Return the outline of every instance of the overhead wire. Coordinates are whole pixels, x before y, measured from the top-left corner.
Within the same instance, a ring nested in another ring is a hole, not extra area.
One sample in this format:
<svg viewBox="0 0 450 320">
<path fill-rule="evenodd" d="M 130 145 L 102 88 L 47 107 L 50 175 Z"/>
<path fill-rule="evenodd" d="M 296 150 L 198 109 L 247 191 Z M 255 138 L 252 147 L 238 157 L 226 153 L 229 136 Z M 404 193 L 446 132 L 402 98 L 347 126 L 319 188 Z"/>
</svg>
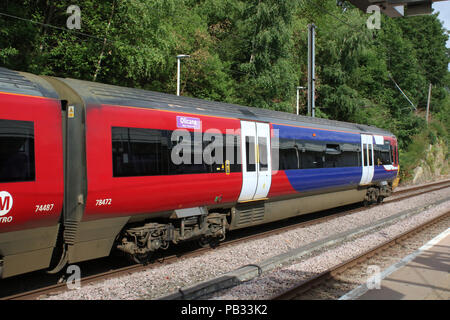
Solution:
<svg viewBox="0 0 450 320">
<path fill-rule="evenodd" d="M 43 23 L 29 19 L 24 18 L 4 13 L 0 12 L 0 16 L 3 16 L 20 20 L 24 21 L 43 26 L 68 32 L 76 34 L 81 35 L 99 40 L 104 41 L 104 38 L 102 38 L 85 33 L 73 30 L 73 29 L 64 28 L 45 23 Z"/>
</svg>

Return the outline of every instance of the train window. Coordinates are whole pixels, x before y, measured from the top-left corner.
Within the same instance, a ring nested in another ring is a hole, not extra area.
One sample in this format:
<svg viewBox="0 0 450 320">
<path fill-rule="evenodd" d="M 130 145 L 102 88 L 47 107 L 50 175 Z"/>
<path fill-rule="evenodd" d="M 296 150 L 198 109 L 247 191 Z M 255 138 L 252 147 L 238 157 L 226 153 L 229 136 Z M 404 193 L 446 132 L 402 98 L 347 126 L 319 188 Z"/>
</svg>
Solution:
<svg viewBox="0 0 450 320">
<path fill-rule="evenodd" d="M 226 135 L 225 140 L 225 145 L 224 156 L 226 160 L 230 161 L 230 172 L 241 172 L 241 157 L 240 140 L 240 136 L 236 135 Z"/>
<path fill-rule="evenodd" d="M 367 144 L 363 144 L 363 166 L 367 166 L 368 164 L 368 148 Z"/>
<path fill-rule="evenodd" d="M 307 151 L 301 153 L 300 158 L 301 156 L 301 167 L 302 169 L 306 169 L 323 168 L 324 166 L 325 160 L 325 156 L 324 152 L 312 151 L 307 150 Z"/>
<path fill-rule="evenodd" d="M 376 165 L 388 165 L 392 164 L 392 153 L 391 149 L 390 144 L 387 140 L 384 145 L 374 145 L 374 160 Z"/>
<path fill-rule="evenodd" d="M 302 169 L 330 168 L 347 167 L 357 167 L 361 165 L 361 155 L 359 150 L 360 148 L 358 144 L 345 143 L 341 144 L 333 144 L 317 141 L 284 139 L 280 139 L 279 158 L 279 170 Z"/>
<path fill-rule="evenodd" d="M 216 137 L 212 136 L 205 137 L 202 133 L 185 131 L 177 131 L 177 135 L 173 135 L 174 131 L 166 130 L 134 128 L 112 127 L 113 177 L 170 175 L 225 172 L 223 159 L 227 151 L 234 158 L 230 166 L 230 172 L 241 172 L 239 145 L 237 141 L 237 136 L 231 135 L 227 136 L 228 142 L 220 142 L 221 147 L 217 148 L 208 147 L 210 144 L 215 142 Z M 212 164 L 210 159 L 205 163 L 204 151 L 208 146 L 207 154 L 213 158 Z M 175 161 L 172 157 L 172 152 L 178 157 Z M 220 134 L 216 136 L 220 139 Z"/>
<path fill-rule="evenodd" d="M 324 165 L 325 168 L 331 168 L 338 167 L 338 162 L 339 158 L 338 155 L 330 154 L 327 153 L 325 156 L 325 160 Z"/>
<path fill-rule="evenodd" d="M 394 163 L 394 151 L 392 146 L 390 144 L 389 147 L 389 159 L 390 163 Z"/>
<path fill-rule="evenodd" d="M 34 142 L 34 123 L 30 121 L 6 120 L 0 119 L 0 182 L 10 182 L 33 181 L 35 180 L 35 165 Z"/>
<path fill-rule="evenodd" d="M 369 166 L 372 166 L 373 164 L 373 154 L 372 149 L 373 151 L 373 145 L 371 144 L 370 143 L 368 151 L 369 159 Z"/>
<path fill-rule="evenodd" d="M 359 153 L 355 151 L 344 151 L 339 157 L 337 167 L 353 167 L 360 166 L 359 155 Z"/>
<path fill-rule="evenodd" d="M 395 146 L 394 151 L 395 149 L 395 155 L 394 157 L 395 161 L 394 161 L 397 166 L 398 164 L 398 160 L 399 162 L 398 157 L 398 146 Z"/>
<path fill-rule="evenodd" d="M 339 162 L 341 154 L 341 151 L 338 144 L 326 144 L 325 155 L 324 167 L 326 168 L 330 168 L 339 167 Z"/>
<path fill-rule="evenodd" d="M 112 127 L 113 172 L 113 177 L 138 176 L 163 175 L 168 173 L 168 134 L 163 130 L 159 130 L 135 128 Z"/>
<path fill-rule="evenodd" d="M 299 152 L 295 144 L 295 140 L 282 138 L 279 141 L 278 153 L 274 142 L 272 145 L 273 150 L 272 153 L 272 157 L 273 157 L 272 161 L 277 161 L 276 156 L 278 154 L 278 165 L 280 170 L 284 170 L 299 169 Z"/>
<path fill-rule="evenodd" d="M 306 169 L 323 168 L 327 166 L 325 164 L 326 160 L 326 142 L 297 141 L 297 145 L 298 144 L 302 145 L 302 153 L 300 154 L 301 160 L 301 169 Z"/>
<path fill-rule="evenodd" d="M 298 150 L 295 148 L 291 148 L 287 149 L 279 149 L 279 162 L 280 170 L 282 170 L 299 169 L 298 158 Z"/>
<path fill-rule="evenodd" d="M 265 137 L 258 137 L 259 160 L 260 170 L 263 171 L 267 171 L 268 169 L 268 164 L 267 145 L 267 138 Z"/>
<path fill-rule="evenodd" d="M 246 146 L 246 164 L 247 172 L 252 172 L 256 171 L 255 147 L 255 137 L 250 136 L 246 136 L 245 138 Z"/>
</svg>

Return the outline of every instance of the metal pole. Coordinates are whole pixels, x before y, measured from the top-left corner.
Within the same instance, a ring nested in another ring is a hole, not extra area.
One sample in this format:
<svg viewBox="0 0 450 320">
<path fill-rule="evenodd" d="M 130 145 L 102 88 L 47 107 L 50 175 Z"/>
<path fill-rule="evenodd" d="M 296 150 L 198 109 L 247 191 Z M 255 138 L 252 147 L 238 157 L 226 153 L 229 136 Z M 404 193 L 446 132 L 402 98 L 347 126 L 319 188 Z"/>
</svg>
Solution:
<svg viewBox="0 0 450 320">
<path fill-rule="evenodd" d="M 313 24 L 309 24 L 308 27 L 308 115 L 312 115 L 312 117 L 315 117 L 315 30 L 316 26 Z"/>
<path fill-rule="evenodd" d="M 299 90 L 307 89 L 306 88 L 302 86 L 298 86 L 296 87 L 297 91 L 296 112 L 298 116 L 299 114 Z"/>
<path fill-rule="evenodd" d="M 181 58 L 177 57 L 177 96 L 181 95 L 180 94 L 180 59 Z"/>
<path fill-rule="evenodd" d="M 432 84 L 430 82 L 429 86 L 428 99 L 427 103 L 426 118 L 427 125 L 428 125 L 429 119 L 429 109 L 430 105 L 431 95 Z"/>
<path fill-rule="evenodd" d="M 177 56 L 177 96 L 181 95 L 180 94 L 180 64 L 181 64 L 180 60 L 186 58 L 190 58 L 190 55 L 182 54 L 178 55 Z"/>
</svg>

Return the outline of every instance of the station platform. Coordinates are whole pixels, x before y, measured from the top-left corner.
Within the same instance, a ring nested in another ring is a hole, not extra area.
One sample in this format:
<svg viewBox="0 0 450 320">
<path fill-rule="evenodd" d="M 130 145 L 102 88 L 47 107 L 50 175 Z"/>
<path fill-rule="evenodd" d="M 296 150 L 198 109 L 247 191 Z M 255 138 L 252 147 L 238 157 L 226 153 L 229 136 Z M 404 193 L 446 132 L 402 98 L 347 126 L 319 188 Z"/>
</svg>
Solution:
<svg viewBox="0 0 450 320">
<path fill-rule="evenodd" d="M 369 289 L 367 283 L 359 287 L 340 298 L 340 300 L 356 299 L 359 300 L 450 300 L 450 227 L 448 229 L 411 254 L 382 272 L 377 278 L 382 280 L 377 287 L 373 285 L 373 278 L 369 282 Z"/>
</svg>

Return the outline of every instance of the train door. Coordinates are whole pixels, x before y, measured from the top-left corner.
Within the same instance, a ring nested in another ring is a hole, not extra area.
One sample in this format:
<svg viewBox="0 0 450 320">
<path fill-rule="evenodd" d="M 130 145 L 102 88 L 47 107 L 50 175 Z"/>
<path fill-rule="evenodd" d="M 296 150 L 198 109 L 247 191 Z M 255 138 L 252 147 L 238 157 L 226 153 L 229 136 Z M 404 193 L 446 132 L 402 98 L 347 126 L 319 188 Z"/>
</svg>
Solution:
<svg viewBox="0 0 450 320">
<path fill-rule="evenodd" d="M 361 151 L 362 175 L 360 183 L 362 185 L 371 183 L 372 179 L 374 175 L 374 163 L 373 136 L 371 135 L 367 135 L 361 134 Z"/>
<path fill-rule="evenodd" d="M 271 182 L 271 177 L 270 138 L 270 126 L 266 123 L 258 123 L 246 121 L 241 121 L 241 139 L 242 161 L 243 183 L 241 193 L 239 197 L 239 201 L 246 201 L 262 199 L 266 197 L 270 188 Z"/>
</svg>

